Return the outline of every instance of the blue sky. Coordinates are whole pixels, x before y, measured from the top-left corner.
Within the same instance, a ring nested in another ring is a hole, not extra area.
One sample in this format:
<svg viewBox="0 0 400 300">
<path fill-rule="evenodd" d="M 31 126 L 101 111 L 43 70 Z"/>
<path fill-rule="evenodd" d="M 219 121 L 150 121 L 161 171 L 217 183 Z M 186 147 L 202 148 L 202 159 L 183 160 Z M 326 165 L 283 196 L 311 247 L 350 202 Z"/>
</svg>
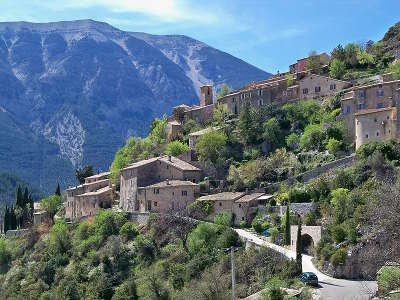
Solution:
<svg viewBox="0 0 400 300">
<path fill-rule="evenodd" d="M 22 21 L 43 22 L 82 19 L 91 19 L 107 22 L 118 28 L 129 31 L 139 31 L 157 34 L 184 34 L 204 42 L 214 47 L 227 52 L 269 72 L 286 71 L 289 64 L 306 55 L 312 50 L 321 51 L 329 51 L 339 43 L 357 42 L 380 39 L 390 26 L 400 21 L 400 0 L 363 0 L 334 1 L 312 0 L 285 1 L 255 0 L 199 0 L 195 1 L 171 0 L 46 0 L 0 0 L 0 21 Z"/>
</svg>

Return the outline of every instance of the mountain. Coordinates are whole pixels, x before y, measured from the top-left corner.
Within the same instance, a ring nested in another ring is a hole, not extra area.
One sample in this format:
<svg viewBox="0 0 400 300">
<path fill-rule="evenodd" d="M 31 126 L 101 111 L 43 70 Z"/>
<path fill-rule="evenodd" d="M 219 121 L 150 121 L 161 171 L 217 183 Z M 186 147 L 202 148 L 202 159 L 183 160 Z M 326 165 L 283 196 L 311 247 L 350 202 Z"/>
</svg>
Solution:
<svg viewBox="0 0 400 300">
<path fill-rule="evenodd" d="M 116 151 L 130 135 L 142 136 L 146 134 L 151 120 L 155 117 L 170 113 L 173 106 L 181 103 L 192 104 L 198 102 L 198 87 L 202 84 L 212 84 L 218 88 L 224 81 L 235 89 L 254 80 L 269 78 L 269 74 L 230 55 L 189 37 L 176 35 L 160 36 L 141 33 L 124 32 L 107 24 L 90 20 L 48 23 L 43 24 L 22 22 L 0 23 L 0 170 L 14 174 L 45 192 L 53 192 L 58 181 L 63 187 L 75 184 L 74 167 L 91 163 L 96 170 L 104 170 L 108 168 Z"/>
</svg>

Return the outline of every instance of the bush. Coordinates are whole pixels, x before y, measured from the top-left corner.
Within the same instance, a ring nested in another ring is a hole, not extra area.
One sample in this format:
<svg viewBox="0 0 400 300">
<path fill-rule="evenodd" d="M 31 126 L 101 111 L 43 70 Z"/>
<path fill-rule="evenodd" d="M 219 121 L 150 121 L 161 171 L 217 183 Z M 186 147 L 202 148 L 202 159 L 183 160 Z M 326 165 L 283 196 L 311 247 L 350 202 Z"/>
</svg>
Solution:
<svg viewBox="0 0 400 300">
<path fill-rule="evenodd" d="M 315 212 L 314 212 L 310 210 L 310 211 L 307 212 L 304 217 L 304 222 L 306 226 L 315 226 L 316 224 L 317 217 L 316 216 Z"/>
<path fill-rule="evenodd" d="M 229 214 L 227 213 L 218 213 L 214 218 L 214 222 L 215 224 L 227 227 L 229 227 L 231 223 L 231 218 Z"/>
<path fill-rule="evenodd" d="M 381 273 L 378 277 L 378 284 L 382 289 L 384 293 L 400 288 L 400 267 L 390 266 L 386 266 L 382 268 Z"/>
<path fill-rule="evenodd" d="M 294 188 L 295 189 L 291 189 L 289 193 L 289 202 L 292 203 L 299 203 L 310 202 L 311 198 L 310 196 L 305 190 Z"/>
<path fill-rule="evenodd" d="M 126 241 L 132 240 L 134 238 L 138 235 L 138 230 L 137 232 L 136 224 L 132 222 L 126 222 L 121 228 L 119 232 L 120 236 Z"/>
<path fill-rule="evenodd" d="M 320 258 L 323 262 L 325 261 L 329 261 L 329 260 L 335 252 L 335 248 L 330 244 L 325 244 L 319 252 L 320 256 Z"/>
<path fill-rule="evenodd" d="M 345 263 L 347 254 L 345 249 L 338 249 L 331 257 L 330 261 L 332 265 L 336 266 L 340 264 L 344 264 Z"/>
<path fill-rule="evenodd" d="M 346 238 L 346 232 L 342 225 L 336 225 L 331 228 L 332 236 L 333 240 L 337 243 L 339 243 L 343 242 Z"/>
<path fill-rule="evenodd" d="M 6 240 L 2 238 L 0 238 L 0 266 L 7 266 L 11 260 L 11 253 L 9 250 L 8 245 Z M 1 267 L 0 269 L 1 271 Z"/>
<path fill-rule="evenodd" d="M 249 228 L 249 223 L 248 225 L 247 221 L 243 220 L 241 221 L 240 222 L 240 228 Z"/>
<path fill-rule="evenodd" d="M 322 130 L 321 125 L 315 124 L 310 124 L 308 125 L 307 125 L 300 139 L 300 148 L 306 150 L 321 150 L 322 148 L 322 143 L 324 139 L 324 136 Z"/>
<path fill-rule="evenodd" d="M 257 233 L 261 233 L 267 229 L 268 227 L 269 229 L 269 223 L 267 222 L 265 222 L 261 219 L 257 217 L 252 221 L 252 227 Z"/>
<path fill-rule="evenodd" d="M 337 140 L 333 138 L 330 138 L 326 147 L 328 151 L 332 154 L 336 156 L 342 149 L 343 144 L 342 142 Z"/>
<path fill-rule="evenodd" d="M 271 242 L 275 243 L 276 245 L 278 242 L 279 234 L 279 230 L 275 227 L 272 227 L 270 230 Z"/>
</svg>

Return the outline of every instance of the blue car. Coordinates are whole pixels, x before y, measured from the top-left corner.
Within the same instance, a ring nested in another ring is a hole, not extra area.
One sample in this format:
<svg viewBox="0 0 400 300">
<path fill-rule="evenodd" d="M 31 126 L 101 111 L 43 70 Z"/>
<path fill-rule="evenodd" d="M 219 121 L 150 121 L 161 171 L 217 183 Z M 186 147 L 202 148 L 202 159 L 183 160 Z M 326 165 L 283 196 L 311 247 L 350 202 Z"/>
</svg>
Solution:
<svg viewBox="0 0 400 300">
<path fill-rule="evenodd" d="M 306 284 L 314 286 L 318 286 L 318 279 L 317 275 L 312 272 L 303 272 L 299 277 L 300 280 Z"/>
</svg>

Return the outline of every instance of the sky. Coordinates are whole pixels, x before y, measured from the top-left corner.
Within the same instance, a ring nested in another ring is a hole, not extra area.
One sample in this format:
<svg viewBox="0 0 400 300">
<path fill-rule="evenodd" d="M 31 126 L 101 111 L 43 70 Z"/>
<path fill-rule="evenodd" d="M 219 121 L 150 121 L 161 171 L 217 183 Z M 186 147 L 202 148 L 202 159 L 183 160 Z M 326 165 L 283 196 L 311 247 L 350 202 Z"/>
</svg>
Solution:
<svg viewBox="0 0 400 300">
<path fill-rule="evenodd" d="M 286 71 L 289 65 L 298 59 L 306 56 L 313 50 L 320 52 L 328 52 L 339 43 L 374 41 L 381 39 L 389 27 L 400 21 L 400 0 L 339 0 L 333 1 L 313 0 L 190 0 L 61 0 L 0 0 L 0 22 L 18 21 L 45 22 L 85 19 L 90 19 L 106 22 L 122 30 L 158 34 L 178 34 L 190 36 L 220 50 L 227 52 L 268 72 Z"/>
</svg>

